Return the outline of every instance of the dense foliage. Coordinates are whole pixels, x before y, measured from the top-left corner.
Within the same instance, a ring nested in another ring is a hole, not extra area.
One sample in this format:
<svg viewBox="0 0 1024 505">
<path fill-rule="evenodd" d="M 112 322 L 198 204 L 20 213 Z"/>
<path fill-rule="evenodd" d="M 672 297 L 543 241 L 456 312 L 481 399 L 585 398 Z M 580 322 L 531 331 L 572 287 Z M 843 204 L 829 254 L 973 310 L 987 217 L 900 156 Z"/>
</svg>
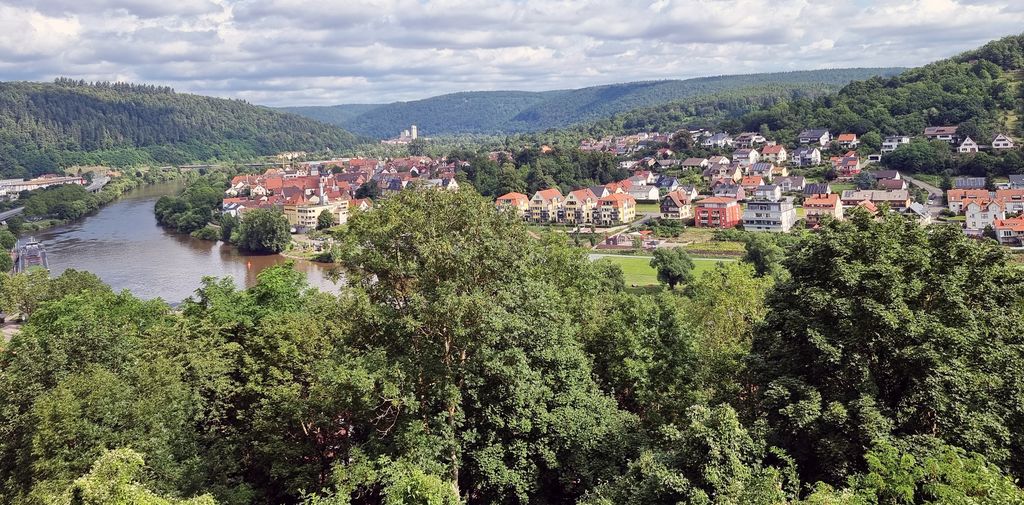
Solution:
<svg viewBox="0 0 1024 505">
<path fill-rule="evenodd" d="M 328 107 L 294 107 L 285 110 L 344 127 L 354 132 L 381 138 L 394 137 L 415 123 L 424 136 L 470 133 L 504 133 L 537 131 L 552 128 L 559 128 L 604 118 L 618 113 L 736 89 L 769 85 L 762 89 L 770 90 L 772 84 L 793 93 L 804 91 L 814 96 L 821 89 L 832 90 L 851 81 L 878 75 L 892 75 L 900 69 L 839 69 L 708 77 L 684 80 L 638 82 L 543 92 L 502 91 L 457 93 L 413 101 L 372 106 L 364 105 L 344 105 Z"/>
<path fill-rule="evenodd" d="M 254 209 L 246 212 L 237 227 L 237 234 L 232 232 L 231 241 L 244 251 L 256 253 L 278 253 L 284 251 L 291 242 L 290 227 L 287 219 L 281 211 L 274 209 Z"/>
<path fill-rule="evenodd" d="M 218 159 L 243 159 L 289 150 L 347 149 L 356 143 L 356 138 L 339 128 L 239 101 L 176 93 L 169 88 L 118 83 L 88 83 L 59 78 L 53 84 L 18 82 L 0 83 L 0 175 L 7 177 L 33 175 L 57 171 L 61 166 L 102 164 L 121 167 L 149 164 L 179 164 Z"/>
<path fill-rule="evenodd" d="M 154 207 L 154 211 L 158 224 L 183 233 L 190 233 L 202 229 L 220 214 L 213 211 L 220 208 L 228 179 L 226 174 L 222 172 L 215 172 L 199 178 L 189 183 L 179 196 L 166 195 L 159 198 Z"/>
<path fill-rule="evenodd" d="M 310 290 L 302 274 L 284 265 L 261 272 L 257 285 L 241 292 L 227 280 L 209 279 L 175 311 L 162 302 L 113 293 L 92 275 L 72 271 L 52 280 L 42 271 L 0 278 L 2 308 L 29 314 L 29 321 L 0 352 L 0 503 L 179 503 L 305 503 L 310 504 L 453 503 L 719 504 L 1022 503 L 1024 423 L 1024 330 L 1024 275 L 998 247 L 940 226 L 921 228 L 896 214 L 877 222 L 856 211 L 849 222 L 825 221 L 820 233 L 797 237 L 775 275 L 759 277 L 748 263 L 732 262 L 683 281 L 681 290 L 645 296 L 624 291 L 621 271 L 550 235 L 533 239 L 525 226 L 469 192 L 407 191 L 380 202 L 373 213 L 356 213 L 339 238 L 338 256 L 347 280 L 337 296 Z"/>
</svg>

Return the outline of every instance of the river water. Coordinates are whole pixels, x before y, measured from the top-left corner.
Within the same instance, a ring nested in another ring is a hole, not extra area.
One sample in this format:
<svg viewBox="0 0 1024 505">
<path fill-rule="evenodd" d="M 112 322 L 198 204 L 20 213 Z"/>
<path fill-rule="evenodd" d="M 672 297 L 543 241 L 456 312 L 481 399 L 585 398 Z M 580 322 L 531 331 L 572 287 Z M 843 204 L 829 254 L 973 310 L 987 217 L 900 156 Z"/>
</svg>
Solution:
<svg viewBox="0 0 1024 505">
<path fill-rule="evenodd" d="M 57 275 L 69 268 L 93 272 L 116 291 L 127 289 L 142 299 L 161 298 L 170 303 L 180 302 L 193 294 L 204 276 L 232 277 L 238 287 L 254 285 L 258 272 L 289 260 L 279 255 L 247 255 L 239 252 L 235 247 L 218 242 L 203 241 L 165 230 L 157 225 L 153 210 L 156 200 L 163 195 L 175 194 L 183 187 L 176 183 L 165 183 L 146 187 L 133 191 L 90 216 L 63 226 L 39 232 L 34 235 L 45 247 L 51 274 Z M 327 278 L 328 267 L 317 263 L 295 260 L 295 267 L 306 274 L 310 285 L 328 291 L 337 291 L 337 286 Z"/>
</svg>

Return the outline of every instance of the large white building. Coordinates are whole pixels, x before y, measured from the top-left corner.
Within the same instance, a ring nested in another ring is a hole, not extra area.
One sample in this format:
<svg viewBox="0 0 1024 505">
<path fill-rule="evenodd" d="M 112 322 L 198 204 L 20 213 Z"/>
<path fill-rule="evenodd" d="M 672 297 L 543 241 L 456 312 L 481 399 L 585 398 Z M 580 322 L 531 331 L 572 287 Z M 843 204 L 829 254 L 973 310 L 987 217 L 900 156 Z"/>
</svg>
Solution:
<svg viewBox="0 0 1024 505">
<path fill-rule="evenodd" d="M 747 231 L 764 232 L 788 232 L 796 222 L 796 211 L 792 197 L 777 199 L 753 199 L 748 201 L 742 217 L 743 228 Z"/>
</svg>

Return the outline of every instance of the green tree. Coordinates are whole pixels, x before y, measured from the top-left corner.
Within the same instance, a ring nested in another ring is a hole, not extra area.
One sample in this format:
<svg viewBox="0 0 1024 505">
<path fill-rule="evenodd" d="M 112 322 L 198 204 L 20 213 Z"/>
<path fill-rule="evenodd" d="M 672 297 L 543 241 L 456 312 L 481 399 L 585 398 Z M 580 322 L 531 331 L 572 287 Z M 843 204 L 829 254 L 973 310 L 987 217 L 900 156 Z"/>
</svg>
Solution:
<svg viewBox="0 0 1024 505">
<path fill-rule="evenodd" d="M 774 235 L 763 233 L 749 233 L 745 240 L 745 253 L 742 260 L 753 265 L 758 276 L 763 276 L 770 275 L 778 270 L 785 253 L 782 247 L 778 243 Z"/>
<path fill-rule="evenodd" d="M 106 452 L 98 459 L 87 474 L 76 480 L 59 503 L 70 505 L 216 505 L 216 501 L 207 495 L 187 500 L 178 500 L 163 498 L 149 490 L 139 481 L 144 477 L 144 461 L 142 455 L 130 449 L 119 449 Z"/>
<path fill-rule="evenodd" d="M 317 221 L 317 229 L 322 230 L 330 228 L 336 225 L 336 219 L 333 212 L 329 209 L 326 209 L 319 214 Z"/>
<path fill-rule="evenodd" d="M 8 229 L 0 229 L 0 247 L 4 250 L 8 251 L 12 250 L 15 246 L 17 242 L 17 238 L 15 234 Z"/>
<path fill-rule="evenodd" d="M 836 485 L 863 468 L 864 448 L 889 435 L 933 434 L 950 444 L 981 454 L 1016 475 L 1024 475 L 1023 438 L 1009 435 L 1021 429 L 1022 410 L 1016 385 L 1024 382 L 1024 371 L 1017 365 L 1024 357 L 1022 349 L 1024 274 L 1009 263 L 1006 253 L 994 243 L 970 240 L 955 226 L 923 228 L 897 215 L 887 215 L 878 223 L 862 212 L 843 222 L 830 222 L 819 233 L 802 238 L 784 263 L 792 277 L 781 282 L 769 298 L 765 323 L 755 336 L 751 364 L 758 393 L 754 404 L 772 428 L 769 442 L 787 450 L 796 460 L 806 482 L 821 480 Z"/>
<path fill-rule="evenodd" d="M 237 244 L 241 250 L 257 253 L 278 253 L 286 249 L 291 241 L 289 224 L 286 217 L 280 212 L 272 209 L 253 209 L 245 213 L 238 227 L 239 231 L 239 237 Z"/>
<path fill-rule="evenodd" d="M 669 286 L 670 290 L 674 289 L 677 285 L 689 283 L 693 277 L 694 262 L 687 252 L 681 248 L 660 248 L 653 251 L 653 256 L 650 262 L 650 266 L 656 270 L 659 281 Z"/>
</svg>

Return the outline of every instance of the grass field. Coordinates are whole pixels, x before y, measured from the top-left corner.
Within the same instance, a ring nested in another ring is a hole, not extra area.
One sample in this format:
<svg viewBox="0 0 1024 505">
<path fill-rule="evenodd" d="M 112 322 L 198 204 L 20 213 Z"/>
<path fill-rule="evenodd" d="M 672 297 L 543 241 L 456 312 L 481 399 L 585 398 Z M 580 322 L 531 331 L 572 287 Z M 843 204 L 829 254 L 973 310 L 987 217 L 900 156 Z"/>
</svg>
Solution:
<svg viewBox="0 0 1024 505">
<path fill-rule="evenodd" d="M 658 285 L 657 275 L 655 270 L 649 266 L 650 258 L 646 257 L 638 257 L 623 256 L 619 257 L 607 257 L 607 259 L 617 264 L 622 268 L 627 286 L 651 286 Z M 695 275 L 701 275 L 702 273 L 715 267 L 721 260 L 715 259 L 706 259 L 694 258 L 695 267 L 694 272 Z"/>
<path fill-rule="evenodd" d="M 660 212 L 660 204 L 655 202 L 650 202 L 648 203 L 637 203 L 636 208 L 639 217 L 639 213 L 656 213 Z"/>
</svg>

